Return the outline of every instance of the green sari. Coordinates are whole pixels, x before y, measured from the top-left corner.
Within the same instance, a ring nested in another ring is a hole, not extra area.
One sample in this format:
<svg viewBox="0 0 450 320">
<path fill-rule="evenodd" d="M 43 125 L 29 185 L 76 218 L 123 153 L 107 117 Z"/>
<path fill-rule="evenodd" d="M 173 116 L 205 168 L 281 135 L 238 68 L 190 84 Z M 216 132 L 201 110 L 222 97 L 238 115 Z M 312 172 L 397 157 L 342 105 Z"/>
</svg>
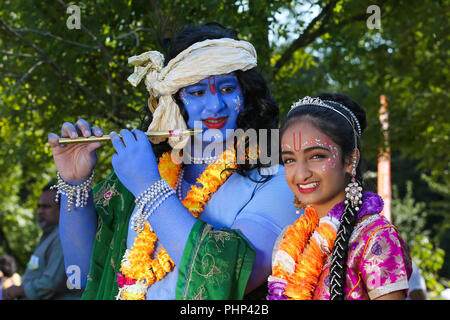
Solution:
<svg viewBox="0 0 450 320">
<path fill-rule="evenodd" d="M 180 262 L 178 279 L 176 289 L 176 299 L 207 299 L 211 300 L 236 299 L 242 299 L 252 268 L 255 257 L 255 251 L 246 239 L 237 230 L 215 230 L 209 225 L 199 219 L 194 225 L 191 231 Z M 116 298 L 119 288 L 116 281 L 117 275 L 120 271 L 120 263 L 127 247 L 127 239 L 129 220 L 134 209 L 134 202 L 135 198 L 122 184 L 113 171 L 107 178 L 94 187 L 94 201 L 98 219 L 98 226 L 92 252 L 90 268 L 85 291 L 81 299 L 88 300 L 111 300 Z"/>
</svg>

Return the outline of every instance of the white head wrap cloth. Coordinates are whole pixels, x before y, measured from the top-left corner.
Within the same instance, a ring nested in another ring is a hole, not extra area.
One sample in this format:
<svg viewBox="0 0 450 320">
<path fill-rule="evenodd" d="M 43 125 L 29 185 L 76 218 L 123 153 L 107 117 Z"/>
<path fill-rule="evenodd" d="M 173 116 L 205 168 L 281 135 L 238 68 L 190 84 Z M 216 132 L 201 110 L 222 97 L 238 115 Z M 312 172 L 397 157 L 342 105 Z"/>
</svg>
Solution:
<svg viewBox="0 0 450 320">
<path fill-rule="evenodd" d="M 179 89 L 196 83 L 212 75 L 224 74 L 239 70 L 245 71 L 254 68 L 257 64 L 257 56 L 255 48 L 249 42 L 225 38 L 201 41 L 192 45 L 180 53 L 164 67 L 164 56 L 159 51 L 150 51 L 137 56 L 130 57 L 127 62 L 135 66 L 134 73 L 127 78 L 129 82 L 136 87 L 145 75 L 146 88 L 152 96 L 159 97 L 158 105 L 153 113 L 153 119 L 147 131 L 164 131 L 178 129 L 186 130 L 187 126 L 181 114 L 178 106 L 172 97 Z M 172 148 L 181 149 L 190 137 L 171 137 L 168 141 Z M 153 139 L 154 144 L 162 141 Z"/>
</svg>

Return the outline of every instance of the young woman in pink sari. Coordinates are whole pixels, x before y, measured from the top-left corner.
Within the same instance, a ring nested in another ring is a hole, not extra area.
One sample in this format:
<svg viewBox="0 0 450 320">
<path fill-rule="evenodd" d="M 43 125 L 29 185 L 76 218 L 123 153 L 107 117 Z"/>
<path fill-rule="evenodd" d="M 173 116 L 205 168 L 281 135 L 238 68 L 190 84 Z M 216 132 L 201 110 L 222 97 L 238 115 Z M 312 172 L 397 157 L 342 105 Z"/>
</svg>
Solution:
<svg viewBox="0 0 450 320">
<path fill-rule="evenodd" d="M 286 180 L 293 193 L 296 207 L 305 211 L 294 224 L 284 229 L 275 244 L 272 262 L 272 274 L 268 280 L 269 292 L 267 299 L 273 300 L 292 299 L 306 300 L 311 299 L 351 300 L 370 299 L 405 299 L 411 270 L 411 260 L 408 250 L 397 229 L 382 215 L 383 201 L 379 195 L 362 189 L 360 137 L 366 125 L 365 112 L 356 102 L 341 94 L 322 94 L 315 98 L 305 97 L 293 105 L 281 129 L 281 154 L 286 173 Z"/>
</svg>

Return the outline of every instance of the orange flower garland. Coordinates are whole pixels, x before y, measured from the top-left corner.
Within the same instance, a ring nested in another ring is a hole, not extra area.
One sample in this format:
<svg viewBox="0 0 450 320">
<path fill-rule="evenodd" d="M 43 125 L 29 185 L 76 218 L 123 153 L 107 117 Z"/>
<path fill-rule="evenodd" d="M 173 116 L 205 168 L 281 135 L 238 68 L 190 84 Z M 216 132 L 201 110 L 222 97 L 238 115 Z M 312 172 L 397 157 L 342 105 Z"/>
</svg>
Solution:
<svg viewBox="0 0 450 320">
<path fill-rule="evenodd" d="M 121 263 L 121 269 L 122 275 L 118 273 L 119 293 L 116 299 L 129 300 L 145 300 L 147 289 L 149 285 L 164 278 L 167 273 L 171 271 L 174 266 L 173 262 L 164 248 L 161 248 L 155 259 L 151 259 L 157 239 L 156 234 L 151 230 L 151 226 L 145 222 L 144 229 L 138 235 L 131 249 L 127 249 Z M 228 178 L 234 171 L 225 169 L 236 169 L 236 154 L 235 150 L 226 150 L 216 161 L 208 166 L 196 181 L 203 186 L 201 187 L 193 185 L 182 203 L 196 219 L 203 210 L 206 203 L 210 198 Z M 160 159 L 158 167 L 160 172 L 161 178 L 166 180 L 173 189 L 176 186 L 181 167 L 173 162 L 168 152 L 163 154 Z"/>
<path fill-rule="evenodd" d="M 123 259 L 120 270 L 126 278 L 136 280 L 135 282 L 123 286 L 119 291 L 119 297 L 121 296 L 123 300 L 145 300 L 145 293 L 148 286 L 161 279 L 165 276 L 167 272 L 170 272 L 174 264 L 163 247 L 157 254 L 157 259 L 151 259 L 157 239 L 156 235 L 151 230 L 150 225 L 146 222 L 144 225 L 144 230 L 140 232 L 134 243 L 132 250 L 127 250 Z"/>
<path fill-rule="evenodd" d="M 269 289 L 272 283 L 284 283 L 285 285 L 283 294 L 289 299 L 302 300 L 311 300 L 313 294 L 327 257 L 331 254 L 332 249 L 336 236 L 337 224 L 328 217 L 323 218 L 319 220 L 316 210 L 311 206 L 305 208 L 305 213 L 291 226 L 287 228 L 285 235 L 280 244 L 276 255 L 271 277 L 269 277 Z M 279 286 L 275 289 L 280 290 Z M 269 297 L 269 299 L 278 297 Z"/>
<path fill-rule="evenodd" d="M 234 150 L 225 150 L 222 154 L 214 163 L 210 164 L 195 182 L 202 184 L 202 187 L 198 187 L 193 185 L 182 202 L 184 206 L 188 209 L 193 216 L 197 218 L 198 214 L 202 212 L 204 207 L 209 200 L 212 194 L 214 194 L 233 172 L 233 170 L 224 170 L 227 169 L 234 169 L 237 167 L 236 162 L 236 155 Z"/>
</svg>

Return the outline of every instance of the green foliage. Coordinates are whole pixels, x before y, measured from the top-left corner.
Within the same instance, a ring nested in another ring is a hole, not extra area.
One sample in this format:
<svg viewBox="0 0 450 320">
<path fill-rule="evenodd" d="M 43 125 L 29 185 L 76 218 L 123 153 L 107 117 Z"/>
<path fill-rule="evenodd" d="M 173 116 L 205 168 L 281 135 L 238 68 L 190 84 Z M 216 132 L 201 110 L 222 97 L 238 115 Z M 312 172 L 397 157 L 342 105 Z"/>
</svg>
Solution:
<svg viewBox="0 0 450 320">
<path fill-rule="evenodd" d="M 25 266 L 37 243 L 41 232 L 37 226 L 36 222 L 36 217 L 30 207 L 35 207 L 35 204 L 22 205 L 17 195 L 21 179 L 20 167 L 16 167 L 11 175 L 7 177 L 8 181 L 2 181 L 2 188 L 3 192 L 0 195 L 0 202 L 2 205 L 2 209 L 0 213 L 0 254 L 6 253 L 12 255 L 16 258 L 17 265 L 20 272 L 24 271 Z"/>
<path fill-rule="evenodd" d="M 421 270 L 423 276 L 431 299 L 437 298 L 444 288 L 443 281 L 438 278 L 438 271 L 443 267 L 445 252 L 441 248 L 437 248 L 429 239 L 427 236 L 419 234 L 414 239 L 415 244 L 411 249 L 411 255 L 414 261 Z"/>
<path fill-rule="evenodd" d="M 406 181 L 406 193 L 403 199 L 399 198 L 398 189 L 396 185 L 393 186 L 392 205 L 391 209 L 394 225 L 398 228 L 401 233 L 402 237 L 409 246 L 413 248 L 416 244 L 415 239 L 417 234 L 421 234 L 424 236 L 429 237 L 430 231 L 425 229 L 426 219 L 428 215 L 425 202 L 416 202 L 413 196 L 413 185 L 411 181 Z"/>
<path fill-rule="evenodd" d="M 107 133 L 113 130 L 138 127 L 140 113 L 147 100 L 144 85 L 134 88 L 125 80 L 133 69 L 127 63 L 128 57 L 150 50 L 167 51 L 167 41 L 184 25 L 216 21 L 240 31 L 240 37 L 253 43 L 258 53 L 258 68 L 268 80 L 283 116 L 293 102 L 306 95 L 314 95 L 322 91 L 341 92 L 357 100 L 367 111 L 368 126 L 363 137 L 363 152 L 369 168 L 374 172 L 382 138 L 378 116 L 380 94 L 387 95 L 390 115 L 390 149 L 409 159 L 414 159 L 418 170 L 429 178 L 430 184 L 448 190 L 450 184 L 448 143 L 450 128 L 450 112 L 445 112 L 449 93 L 444 87 L 449 81 L 449 34 L 445 28 L 449 17 L 448 0 L 433 1 L 381 0 L 376 3 L 381 9 L 381 30 L 369 30 L 366 26 L 368 3 L 353 0 L 305 1 L 270 0 L 220 0 L 190 1 L 186 0 L 114 1 L 99 0 L 79 2 L 24 0 L 2 0 L 0 4 L 0 182 L 1 197 L 0 230 L 0 251 L 12 251 L 21 263 L 25 263 L 38 237 L 33 215 L 40 188 L 56 175 L 50 150 L 46 143 L 48 132 L 59 133 L 63 123 L 81 118 L 100 127 Z M 398 211 L 406 211 L 408 206 L 416 209 L 415 214 L 423 209 L 419 203 L 425 202 L 428 215 L 422 231 L 435 230 L 430 224 L 430 218 L 448 212 L 448 196 L 432 204 L 418 193 L 416 203 L 398 207 Z M 102 180 L 109 172 L 112 147 L 105 143 L 100 150 L 96 181 Z M 68 30 L 66 7 L 70 4 L 81 5 L 81 29 Z M 436 237 L 443 239 L 447 236 L 441 228 Z M 448 231 L 448 220 L 442 219 L 444 228 Z"/>
<path fill-rule="evenodd" d="M 430 237 L 431 232 L 426 229 L 427 215 L 427 205 L 423 202 L 416 202 L 413 196 L 413 185 L 411 181 L 406 181 L 406 193 L 403 199 L 398 196 L 398 189 L 395 185 L 393 189 L 392 210 L 393 223 L 399 230 L 402 237 L 405 241 L 409 248 L 412 259 L 420 269 L 428 290 L 430 298 L 437 298 L 444 288 L 443 284 L 444 280 L 439 278 L 438 273 L 441 269 L 444 263 L 445 251 L 434 244 Z"/>
</svg>

